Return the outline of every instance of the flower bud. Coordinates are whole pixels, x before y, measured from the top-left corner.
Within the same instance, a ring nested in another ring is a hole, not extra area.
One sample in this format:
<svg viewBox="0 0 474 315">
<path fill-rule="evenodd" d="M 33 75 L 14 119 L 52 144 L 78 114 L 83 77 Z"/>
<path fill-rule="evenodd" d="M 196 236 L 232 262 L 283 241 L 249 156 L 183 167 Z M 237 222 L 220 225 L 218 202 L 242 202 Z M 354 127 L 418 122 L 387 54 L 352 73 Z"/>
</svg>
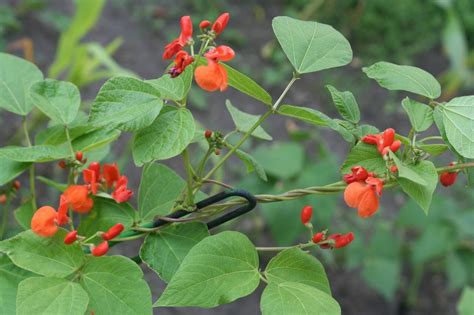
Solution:
<svg viewBox="0 0 474 315">
<path fill-rule="evenodd" d="M 313 209 L 314 208 L 308 205 L 306 206 L 304 206 L 301 211 L 301 222 L 305 225 L 309 223 L 312 217 Z"/>
<path fill-rule="evenodd" d="M 6 194 L 1 194 L 0 197 L 0 204 L 5 204 L 7 202 L 7 198 Z"/>
<path fill-rule="evenodd" d="M 81 162 L 83 159 L 83 155 L 82 151 L 77 151 L 75 155 L 76 160 Z"/>
<path fill-rule="evenodd" d="M 215 149 L 215 155 L 220 155 L 221 154 L 221 150 L 219 149 Z"/>
<path fill-rule="evenodd" d="M 21 186 L 21 185 L 20 181 L 16 180 L 15 180 L 12 185 L 12 186 L 15 190 L 19 190 Z"/>
<path fill-rule="evenodd" d="M 207 28 L 211 25 L 211 22 L 207 20 L 204 20 L 200 22 L 199 27 L 199 28 L 203 30 Z"/>
<path fill-rule="evenodd" d="M 206 130 L 204 134 L 205 138 L 209 139 L 212 135 L 212 131 L 210 130 Z"/>
<path fill-rule="evenodd" d="M 124 229 L 124 226 L 120 223 L 118 223 L 113 226 L 106 232 L 102 234 L 102 239 L 106 241 L 111 240 L 118 236 Z"/>
<path fill-rule="evenodd" d="M 443 172 L 440 176 L 439 178 L 441 183 L 444 187 L 447 187 L 453 185 L 456 181 L 458 173 L 456 172 Z"/>
<path fill-rule="evenodd" d="M 67 166 L 65 161 L 63 160 L 62 160 L 58 162 L 58 166 L 63 169 L 65 169 Z"/>
<path fill-rule="evenodd" d="M 105 255 L 108 251 L 109 249 L 109 245 L 107 241 L 105 241 L 96 246 L 93 246 L 91 250 L 92 255 L 97 257 Z"/>
<path fill-rule="evenodd" d="M 390 170 L 392 173 L 396 173 L 398 171 L 398 167 L 396 165 L 392 165 L 390 168 Z"/>
<path fill-rule="evenodd" d="M 67 234 L 64 239 L 64 244 L 70 245 L 70 244 L 74 243 L 77 239 L 77 234 L 78 234 L 77 230 L 74 230 L 68 233 Z"/>
<path fill-rule="evenodd" d="M 314 234 L 312 238 L 312 241 L 316 244 L 324 240 L 325 236 L 326 235 L 322 232 L 317 232 L 319 233 Z"/>
</svg>

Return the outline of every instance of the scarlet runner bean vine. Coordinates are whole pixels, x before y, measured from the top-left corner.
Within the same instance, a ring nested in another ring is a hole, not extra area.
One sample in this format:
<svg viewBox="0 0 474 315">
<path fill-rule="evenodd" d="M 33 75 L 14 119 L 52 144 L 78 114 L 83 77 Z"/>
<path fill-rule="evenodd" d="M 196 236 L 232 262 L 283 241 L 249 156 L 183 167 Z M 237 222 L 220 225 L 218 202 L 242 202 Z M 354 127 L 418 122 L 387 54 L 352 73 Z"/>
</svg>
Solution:
<svg viewBox="0 0 474 315">
<path fill-rule="evenodd" d="M 209 230 L 254 208 L 255 203 L 281 202 L 311 195 L 342 194 L 347 207 L 356 209 L 360 218 L 366 219 L 378 213 L 383 191 L 399 187 L 427 213 L 438 181 L 444 186 L 454 185 L 460 174 L 474 166 L 474 135 L 471 127 L 474 122 L 474 96 L 459 97 L 445 103 L 435 102 L 441 93 L 439 84 L 434 77 L 422 69 L 380 62 L 362 70 L 384 88 L 416 94 L 401 101 L 414 127 L 406 137 L 389 128 L 381 132 L 374 126 L 361 125 L 358 105 L 351 93 L 327 86 L 342 120 L 334 119 L 312 108 L 285 104 L 287 94 L 295 83 L 309 73 L 347 65 L 353 58 L 349 42 L 329 25 L 277 16 L 272 23 L 275 36 L 294 69 L 293 77 L 275 101 L 266 91 L 250 78 L 227 65 L 239 53 L 219 41 L 230 21 L 230 13 L 223 13 L 213 22 L 206 20 L 199 22 L 200 35 L 195 36 L 191 16 L 183 16 L 180 21 L 181 34 L 165 46 L 162 59 L 173 61 L 162 76 L 154 80 L 141 80 L 129 77 L 115 77 L 105 83 L 94 100 L 87 122 L 79 118 L 80 93 L 71 83 L 46 79 L 34 65 L 15 57 L 0 53 L 0 66 L 13 65 L 19 69 L 8 74 L 0 73 L 0 80 L 16 97 L 18 108 L 12 109 L 12 97 L 0 89 L 0 107 L 21 115 L 27 147 L 0 147 L 0 158 L 12 165 L 5 185 L 0 192 L 0 203 L 7 208 L 21 186 L 14 179 L 25 169 L 30 169 L 30 201 L 24 204 L 32 215 L 26 219 L 16 216 L 26 231 L 0 242 L 0 259 L 8 260 L 17 272 L 32 273 L 15 286 L 16 301 L 6 301 L 19 314 L 62 312 L 62 305 L 72 305 L 67 314 L 152 314 L 152 307 L 192 306 L 207 308 L 234 301 L 253 292 L 262 280 L 266 284 L 260 301 L 263 315 L 308 313 L 341 314 L 341 308 L 331 294 L 330 285 L 322 265 L 309 251 L 315 249 L 339 249 L 350 245 L 357 237 L 352 231 L 313 230 L 313 224 L 319 215 L 318 199 L 301 209 L 300 219 L 307 232 L 307 243 L 278 247 L 256 247 L 243 233 L 227 231 L 210 235 Z M 209 197 L 201 191 L 208 185 L 228 189 L 234 188 L 214 176 L 234 154 L 262 178 L 267 178 L 264 169 L 252 156 L 241 149 L 248 138 L 271 140 L 261 125 L 273 115 L 285 116 L 308 124 L 333 129 L 348 142 L 349 153 L 341 167 L 340 181 L 326 185 L 295 189 L 277 195 L 263 194 L 252 196 L 249 192 L 231 190 Z M 186 101 L 193 81 L 206 92 L 221 92 L 231 87 L 268 106 L 262 115 L 252 115 L 235 108 L 232 117 L 237 128 L 229 132 L 197 128 Z M 133 133 L 133 156 L 136 164 L 143 167 L 141 184 L 138 190 L 129 187 L 128 177 L 120 173 L 118 165 L 95 161 L 93 153 L 118 138 L 123 131 Z M 37 207 L 35 189 L 35 163 L 53 162 L 68 175 L 67 185 L 46 180 L 61 192 L 56 208 L 54 202 Z M 157 273 L 168 286 L 153 305 L 151 291 L 136 263 L 141 261 Z M 42 131 L 31 142 L 26 117 L 34 106 L 57 124 Z M 107 255 L 112 245 L 145 237 L 138 258 Z M 187 176 L 185 180 L 166 166 L 155 162 L 181 155 Z M 446 167 L 434 167 L 431 156 L 450 151 L 457 160 Z M 259 253 L 277 252 L 264 269 L 260 270 Z M 435 123 L 441 136 L 421 137 L 421 133 Z M 206 151 L 195 158 L 192 144 L 198 142 Z M 28 67 L 31 80 L 13 74 Z M 0 233 L 3 238 L 8 217 L 4 211 Z M 42 301 L 28 298 L 32 291 L 43 295 Z M 243 134 L 234 144 L 229 142 L 230 135 Z M 136 211 L 129 202 L 134 196 L 139 200 Z M 245 203 L 234 212 L 223 214 L 227 210 Z M 299 209 L 287 209 L 298 215 Z"/>
</svg>

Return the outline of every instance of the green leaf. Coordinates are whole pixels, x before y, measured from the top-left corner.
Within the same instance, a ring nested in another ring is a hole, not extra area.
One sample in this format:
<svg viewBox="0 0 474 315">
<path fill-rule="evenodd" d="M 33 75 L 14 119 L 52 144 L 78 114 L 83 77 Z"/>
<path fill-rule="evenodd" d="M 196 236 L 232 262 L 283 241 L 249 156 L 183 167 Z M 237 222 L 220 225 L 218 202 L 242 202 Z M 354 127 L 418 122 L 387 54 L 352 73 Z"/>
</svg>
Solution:
<svg viewBox="0 0 474 315">
<path fill-rule="evenodd" d="M 79 234 L 87 237 L 91 236 L 98 231 L 106 231 L 115 224 L 120 223 L 124 225 L 127 228 L 131 227 L 135 221 L 135 210 L 127 203 L 118 203 L 111 199 L 96 197 L 94 200 L 94 206 L 91 212 L 81 220 L 78 230 Z"/>
<path fill-rule="evenodd" d="M 411 169 L 416 166 L 407 165 L 403 164 L 398 158 L 395 153 L 389 151 L 390 158 L 392 158 L 394 162 L 398 169 L 398 176 L 402 178 L 404 178 L 418 184 L 423 185 L 427 185 L 427 183 L 424 178 L 418 175 L 418 173 Z"/>
<path fill-rule="evenodd" d="M 77 137 L 72 140 L 72 144 L 74 151 L 81 151 L 86 152 L 91 151 L 98 148 L 101 148 L 110 143 L 116 140 L 122 133 L 117 129 L 100 128 L 95 130 Z"/>
<path fill-rule="evenodd" d="M 37 82 L 30 87 L 30 94 L 32 99 L 37 107 L 55 123 L 65 125 L 72 123 L 76 117 L 80 106 L 81 100 L 80 94 L 78 88 L 72 83 L 50 79 L 47 79 L 43 81 Z"/>
<path fill-rule="evenodd" d="M 304 160 L 305 154 L 304 149 L 300 144 L 291 142 L 278 142 L 267 146 L 261 146 L 256 149 L 254 153 L 254 157 L 264 168 L 267 173 L 280 179 L 288 179 L 296 175 L 301 172 L 304 166 Z M 291 160 L 291 164 L 287 162 Z"/>
<path fill-rule="evenodd" d="M 17 315 L 40 314 L 55 314 L 82 315 L 86 312 L 89 301 L 88 295 L 78 283 L 72 282 L 65 279 L 46 277 L 33 277 L 22 281 L 18 287 L 17 304 Z"/>
<path fill-rule="evenodd" d="M 399 65 L 387 62 L 378 62 L 369 67 L 365 67 L 362 69 L 370 79 L 374 79 L 383 87 L 390 90 L 402 90 L 425 96 L 431 99 L 437 99 L 441 94 L 441 88 L 439 82 L 429 73 L 419 68 L 410 66 Z"/>
<path fill-rule="evenodd" d="M 448 150 L 450 148 L 445 144 L 422 144 L 417 146 L 424 151 L 432 155 L 432 156 L 436 156 L 440 155 Z"/>
<path fill-rule="evenodd" d="M 268 179 L 264 168 L 254 157 L 247 153 L 239 149 L 236 152 L 237 157 L 245 164 L 248 173 L 255 171 L 258 176 L 264 181 L 267 181 Z"/>
<path fill-rule="evenodd" d="M 171 107 L 166 107 L 164 112 L 160 114 L 158 118 L 148 127 L 139 131 L 134 137 L 133 148 L 133 157 L 136 165 L 140 166 L 145 163 L 157 160 L 163 160 L 171 158 L 178 155 L 190 144 L 193 139 L 195 131 L 195 126 L 194 119 L 191 112 L 187 109 L 183 108 L 178 109 Z"/>
<path fill-rule="evenodd" d="M 443 120 L 446 132 L 446 135 L 450 143 L 458 153 L 462 155 L 463 157 L 473 159 L 474 157 L 474 96 L 455 97 L 444 106 L 442 108 Z"/>
<path fill-rule="evenodd" d="M 474 312 L 474 303 L 472 302 L 474 299 L 474 288 L 472 287 L 467 286 L 463 290 L 459 301 L 457 305 L 457 310 L 459 313 L 459 315 L 472 315 Z"/>
<path fill-rule="evenodd" d="M 73 19 L 66 30 L 62 32 L 59 40 L 59 44 L 56 53 L 55 59 L 49 70 L 49 76 L 55 78 L 59 76 L 61 72 L 71 65 L 77 49 L 80 39 L 95 25 L 97 20 L 100 16 L 105 0 L 82 0 L 80 1 L 76 1 L 76 12 Z"/>
<path fill-rule="evenodd" d="M 66 183 L 60 183 L 45 177 L 41 176 L 36 176 L 36 179 L 41 182 L 55 189 L 60 192 L 64 192 L 68 187 L 68 184 Z"/>
<path fill-rule="evenodd" d="M 6 255 L 0 254 L 0 314 L 16 314 L 16 300 L 18 284 L 23 280 L 27 278 L 32 276 L 33 274 L 25 270 L 21 269 L 14 265 L 11 261 Z"/>
<path fill-rule="evenodd" d="M 2 157 L 0 157 L 0 185 L 3 185 L 11 181 L 16 178 L 21 174 L 27 169 L 30 167 L 31 163 L 25 163 L 14 161 L 10 159 Z"/>
<path fill-rule="evenodd" d="M 417 132 L 421 132 L 426 130 L 434 123 L 433 116 L 433 110 L 429 106 L 419 102 L 410 99 L 410 98 L 406 97 L 402 102 L 403 107 L 407 113 L 410 120 L 412 126 Z"/>
<path fill-rule="evenodd" d="M 177 174 L 173 170 L 162 164 L 151 164 L 144 167 L 141 179 L 138 196 L 138 209 L 140 217 L 142 221 L 151 221 L 155 216 L 159 215 L 163 216 L 169 214 L 176 200 L 186 185 L 184 180 Z"/>
<path fill-rule="evenodd" d="M 283 282 L 278 284 L 269 284 L 265 289 L 262 295 L 260 306 L 263 315 L 276 315 L 299 314 L 324 314 L 337 315 L 341 314 L 341 309 L 338 303 L 329 295 L 320 290 L 302 283 L 290 282 Z"/>
<path fill-rule="evenodd" d="M 397 180 L 401 187 L 425 212 L 427 214 L 429 210 L 433 194 L 436 188 L 438 180 L 438 175 L 435 167 L 432 162 L 428 161 L 420 161 L 417 165 L 413 165 L 409 166 L 410 169 L 426 182 L 426 184 L 422 185 L 415 182 L 411 180 L 404 178 L 398 178 Z"/>
<path fill-rule="evenodd" d="M 163 106 L 159 91 L 151 85 L 141 80 L 129 77 L 114 77 L 106 82 L 102 87 L 92 105 L 89 122 L 96 127 L 116 127 L 122 130 L 129 131 L 136 131 L 144 128 L 150 125 L 159 114 Z"/>
<path fill-rule="evenodd" d="M 67 145 L 58 146 L 46 145 L 38 145 L 36 146 L 29 147 L 9 146 L 0 148 L 0 157 L 19 162 L 37 162 L 35 163 L 47 162 L 61 159 L 71 155 Z"/>
<path fill-rule="evenodd" d="M 256 289 L 260 281 L 258 267 L 258 256 L 255 247 L 244 234 L 232 231 L 226 231 L 213 236 L 206 237 L 191 249 L 160 298 L 154 305 L 159 306 L 192 306 L 209 308 L 228 303 L 251 293 Z"/>
<path fill-rule="evenodd" d="M 168 74 L 166 74 L 161 77 L 157 79 L 144 81 L 154 86 L 159 92 L 163 99 L 168 99 L 176 101 L 180 101 L 184 99 L 188 93 L 191 86 L 193 75 L 193 71 L 190 65 L 179 77 L 173 78 Z"/>
<path fill-rule="evenodd" d="M 254 115 L 243 112 L 236 108 L 232 104 L 229 100 L 226 100 L 226 106 L 238 131 L 244 133 L 248 132 L 257 122 L 261 116 L 259 115 Z M 265 140 L 271 140 L 273 139 L 260 125 L 251 133 L 254 137 Z"/>
<path fill-rule="evenodd" d="M 331 295 L 329 284 L 323 265 L 317 259 L 306 252 L 298 248 L 291 248 L 281 252 L 270 261 L 266 268 L 265 273 L 267 279 L 270 284 L 278 284 L 286 282 L 292 282 L 301 283 L 313 287 Z"/>
<path fill-rule="evenodd" d="M 194 246 L 209 235 L 207 227 L 204 223 L 198 222 L 187 222 L 189 223 L 174 224 L 159 230 L 155 233 L 151 233 L 147 236 L 140 249 L 140 256 L 145 264 L 159 275 L 165 282 L 169 282 L 172 278 L 188 253 Z"/>
<path fill-rule="evenodd" d="M 346 38 L 332 27 L 325 24 L 309 21 L 302 21 L 288 17 L 280 16 L 274 18 L 272 22 L 272 27 L 277 39 L 286 55 L 293 66 L 297 73 L 308 73 L 331 68 L 342 66 L 351 62 L 352 58 L 352 51 L 349 43 Z"/>
<path fill-rule="evenodd" d="M 21 233 L 10 239 L 0 242 L 0 251 L 7 254 L 14 264 L 22 268 L 41 275 L 55 277 L 66 277 L 79 269 L 84 264 L 85 256 L 79 244 L 65 245 L 63 241 L 67 231 L 60 229 L 53 237 L 45 238 L 36 235 L 30 230 Z"/>
<path fill-rule="evenodd" d="M 266 90 L 265 90 L 253 80 L 247 76 L 231 67 L 225 64 L 223 65 L 227 72 L 228 81 L 228 85 L 249 96 L 267 105 L 272 106 L 272 98 Z"/>
<path fill-rule="evenodd" d="M 359 122 L 360 118 L 360 114 L 359 107 L 352 93 L 349 91 L 340 92 L 337 89 L 330 85 L 326 85 L 326 87 L 329 91 L 331 95 L 333 102 L 341 116 L 345 119 L 355 124 Z"/>
<path fill-rule="evenodd" d="M 143 277 L 143 273 L 140 268 L 136 263 L 125 257 L 121 256 L 105 256 L 103 257 L 90 257 L 84 267 L 81 271 L 80 284 L 87 292 L 90 298 L 89 309 L 93 310 L 97 314 L 119 314 L 123 315 L 152 314 L 151 293 L 149 288 Z"/>
<path fill-rule="evenodd" d="M 34 212 L 38 209 L 34 209 L 30 198 L 29 200 L 25 201 L 21 206 L 14 211 L 14 215 L 17 221 L 21 227 L 25 230 L 29 230 L 31 226 L 31 222 Z"/>
<path fill-rule="evenodd" d="M 341 167 L 341 173 L 346 174 L 351 172 L 351 168 L 358 165 L 362 166 L 368 170 L 369 172 L 373 172 L 379 176 L 379 177 L 384 175 L 386 171 L 386 164 L 381 155 L 378 151 L 375 145 L 372 145 L 360 142 L 352 148 L 342 166 Z"/>
<path fill-rule="evenodd" d="M 268 92 L 265 90 L 253 80 L 247 76 L 231 67 L 225 64 L 221 63 L 226 70 L 228 79 L 228 85 L 249 96 L 267 105 L 272 106 L 272 99 Z M 207 65 L 207 61 L 202 57 L 199 61 L 199 65 Z"/>
<path fill-rule="evenodd" d="M 43 74 L 35 65 L 25 60 L 9 54 L 0 53 L 0 107 L 8 111 L 16 114 L 26 116 L 32 109 L 34 104 L 29 95 L 29 90 L 32 84 L 43 79 Z"/>
<path fill-rule="evenodd" d="M 337 122 L 321 112 L 310 108 L 288 105 L 283 105 L 279 108 L 278 113 L 285 116 L 295 118 L 317 126 L 326 126 L 336 131 L 342 135 L 345 140 L 351 142 L 353 141 L 353 137 L 349 131 L 339 125 Z"/>
</svg>

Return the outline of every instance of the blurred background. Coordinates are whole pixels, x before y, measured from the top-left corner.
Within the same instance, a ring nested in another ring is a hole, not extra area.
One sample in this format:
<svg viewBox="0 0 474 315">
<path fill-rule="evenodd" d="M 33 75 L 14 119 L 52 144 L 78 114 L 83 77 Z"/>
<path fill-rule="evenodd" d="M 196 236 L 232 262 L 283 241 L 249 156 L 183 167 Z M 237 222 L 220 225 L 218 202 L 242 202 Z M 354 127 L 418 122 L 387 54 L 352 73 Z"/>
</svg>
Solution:
<svg viewBox="0 0 474 315">
<path fill-rule="evenodd" d="M 35 62 L 49 77 L 71 81 L 80 88 L 85 112 L 105 80 L 115 75 L 130 75 L 148 79 L 160 78 L 167 65 L 161 58 L 163 47 L 179 33 L 179 17 L 191 14 L 196 28 L 201 19 L 214 20 L 221 12 L 231 12 L 231 21 L 219 41 L 233 47 L 237 56 L 230 64 L 256 80 L 276 98 L 291 77 L 292 68 L 271 33 L 271 18 L 283 15 L 330 24 L 349 38 L 354 52 L 354 60 L 349 66 L 307 75 L 297 82 L 284 103 L 313 107 L 335 118 L 337 114 L 325 85 L 330 84 L 342 91 L 352 90 L 361 108 L 363 123 L 372 124 L 382 130 L 391 126 L 406 136 L 411 126 L 400 104 L 405 94 L 384 90 L 364 75 L 360 68 L 382 60 L 421 67 L 436 76 L 443 88 L 442 100 L 474 93 L 474 0 L 298 0 L 276 1 L 110 0 L 106 1 L 24 0 L 0 0 L 0 51 L 12 53 Z M 326 266 L 334 296 L 340 302 L 344 315 L 393 314 L 458 314 L 457 307 L 463 288 L 474 283 L 474 192 L 462 175 L 460 181 L 448 189 L 439 186 L 428 217 L 398 189 L 385 192 L 378 214 L 364 221 L 342 203 L 342 195 L 305 197 L 304 199 L 260 206 L 257 211 L 227 226 L 245 232 L 258 246 L 289 245 L 306 241 L 304 228 L 299 221 L 299 210 L 308 203 L 316 208 L 313 223 L 317 229 L 329 228 L 334 232 L 355 232 L 356 240 L 348 247 L 337 251 L 319 250 L 314 253 Z M 253 173 L 247 174 L 244 166 L 237 158 L 228 162 L 226 172 L 217 175 L 220 180 L 255 193 L 278 193 L 294 188 L 327 184 L 341 179 L 338 169 L 348 150 L 346 142 L 337 134 L 285 118 L 275 117 L 265 122 L 265 128 L 274 138 L 274 142 L 250 141 L 246 146 L 264 166 L 269 178 L 266 182 Z M 226 99 L 232 100 L 233 105 L 246 112 L 257 114 L 265 111 L 264 105 L 230 88 L 223 93 L 207 93 L 193 86 L 188 105 L 204 128 L 226 132 L 232 130 L 233 123 L 224 105 Z M 86 155 L 90 160 L 118 161 L 124 173 L 131 177 L 131 187 L 138 189 L 141 172 L 132 162 L 129 135 L 122 135 L 118 142 Z M 190 309 L 155 309 L 156 314 L 259 314 L 260 288 L 257 292 L 232 304 L 210 310 Z M 20 118 L 0 110 L 0 145 L 21 144 Z M 38 174 L 64 183 L 65 175 L 55 163 L 38 166 Z M 58 191 L 40 183 L 40 205 L 57 199 Z M 165 286 L 152 271 L 144 270 L 156 298 Z M 139 243 L 114 247 L 114 253 L 136 255 Z M 36 111 L 32 133 L 46 125 L 46 118 Z M 446 153 L 436 158 L 436 165 L 443 165 L 455 159 L 452 154 Z M 182 174 L 180 159 L 163 162 Z M 12 220 L 7 233 L 11 236 L 20 229 Z M 458 309 L 473 307 L 474 300 L 465 300 Z M 195 147 L 193 153 L 197 160 L 203 148 Z M 262 267 L 272 256 L 261 255 Z M 424 134 L 438 134 L 433 127 Z M 21 177 L 25 187 L 28 179 Z"/>
</svg>

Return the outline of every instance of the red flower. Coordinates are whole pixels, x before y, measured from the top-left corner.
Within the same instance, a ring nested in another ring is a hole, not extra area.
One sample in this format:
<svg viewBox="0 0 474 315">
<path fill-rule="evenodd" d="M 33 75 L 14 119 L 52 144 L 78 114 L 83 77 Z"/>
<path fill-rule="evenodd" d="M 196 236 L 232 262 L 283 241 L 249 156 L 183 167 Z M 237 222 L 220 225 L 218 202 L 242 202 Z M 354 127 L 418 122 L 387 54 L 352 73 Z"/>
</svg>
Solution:
<svg viewBox="0 0 474 315">
<path fill-rule="evenodd" d="M 88 169 L 94 172 L 95 174 L 96 181 L 100 181 L 102 179 L 101 176 L 101 168 L 100 163 L 96 162 L 91 162 L 88 168 Z"/>
<path fill-rule="evenodd" d="M 180 21 L 181 29 L 181 33 L 179 37 L 167 45 L 165 46 L 165 50 L 163 55 L 163 59 L 170 59 L 183 48 L 192 37 L 193 30 L 192 26 L 192 22 L 190 16 L 183 16 Z"/>
<path fill-rule="evenodd" d="M 68 223 L 69 222 L 68 211 L 69 206 L 65 196 L 61 194 L 60 198 L 59 209 L 58 207 L 57 221 L 59 225 L 64 225 Z"/>
<path fill-rule="evenodd" d="M 121 176 L 117 182 L 114 191 L 112 192 L 112 196 L 116 202 L 120 203 L 128 201 L 133 195 L 133 191 L 127 189 L 128 179 L 126 176 Z"/>
<path fill-rule="evenodd" d="M 65 201 L 70 208 L 79 213 L 88 213 L 92 209 L 94 201 L 88 195 L 88 187 L 84 185 L 72 185 L 66 189 L 66 190 L 63 194 Z"/>
<path fill-rule="evenodd" d="M 235 54 L 231 47 L 225 46 L 219 46 L 219 47 L 212 49 L 204 55 L 208 61 L 208 65 L 202 65 L 196 68 L 195 73 L 195 78 L 198 85 L 203 89 L 210 92 L 218 90 L 223 91 L 226 89 L 228 84 L 227 79 L 227 72 L 223 66 L 218 61 L 228 61 L 234 58 Z"/>
<path fill-rule="evenodd" d="M 105 241 L 99 244 L 100 245 L 94 246 L 92 247 L 91 252 L 93 256 L 101 256 L 105 255 L 108 251 L 109 249 L 109 245 L 107 241 Z"/>
<path fill-rule="evenodd" d="M 120 173 L 116 162 L 112 164 L 104 164 L 103 169 L 103 178 L 105 179 L 107 187 L 112 187 L 115 181 L 116 182 L 120 177 Z"/>
<path fill-rule="evenodd" d="M 187 66 L 191 64 L 194 60 L 194 58 L 185 51 L 183 50 L 182 50 L 178 52 L 174 61 L 175 64 L 168 72 L 172 78 L 174 78 L 178 76 L 184 71 Z"/>
<path fill-rule="evenodd" d="M 379 152 L 383 155 L 388 154 L 388 151 L 397 152 L 401 145 L 401 143 L 399 140 L 395 140 L 395 130 L 392 128 L 387 128 L 382 134 L 372 135 L 368 135 L 363 138 L 362 137 L 362 141 L 368 144 L 376 145 Z"/>
<path fill-rule="evenodd" d="M 212 31 L 214 31 L 216 35 L 219 35 L 226 27 L 230 18 L 230 14 L 226 12 L 226 13 L 221 14 L 216 20 L 212 26 Z"/>
<path fill-rule="evenodd" d="M 368 217 L 372 215 L 378 210 L 379 206 L 379 197 L 382 193 L 383 185 L 383 181 L 377 178 L 372 177 L 368 177 L 365 182 L 353 182 L 347 186 L 344 192 L 344 199 L 346 203 L 349 207 L 358 209 L 358 215 L 364 218 Z"/>
<path fill-rule="evenodd" d="M 36 234 L 43 237 L 51 237 L 57 232 L 58 228 L 56 224 L 57 213 L 56 213 L 55 209 L 49 206 L 43 206 L 36 211 L 32 217 L 31 226 L 32 231 Z"/>
<path fill-rule="evenodd" d="M 348 184 L 358 181 L 364 181 L 368 178 L 369 174 L 365 168 L 361 166 L 356 166 L 351 168 L 352 174 L 347 174 L 343 176 L 343 180 Z"/>
<path fill-rule="evenodd" d="M 311 219 L 313 211 L 313 209 L 312 207 L 308 205 L 309 206 L 304 206 L 301 211 L 301 222 L 305 225 L 309 223 Z"/>
<path fill-rule="evenodd" d="M 330 248 L 341 248 L 346 246 L 351 243 L 354 239 L 354 234 L 355 233 L 351 232 L 346 234 L 341 234 L 339 233 L 330 235 L 327 239 L 328 240 L 332 240 L 332 241 L 326 244 L 324 244 L 320 245 L 320 247 L 325 249 Z"/>
<path fill-rule="evenodd" d="M 91 191 L 94 195 L 97 194 L 99 184 L 97 181 L 96 172 L 90 169 L 85 169 L 83 172 L 83 179 L 86 184 L 88 184 Z"/>
<path fill-rule="evenodd" d="M 325 233 L 321 232 L 317 232 L 319 233 L 314 234 L 312 238 L 312 241 L 316 244 L 324 240 L 325 240 Z"/>
</svg>

